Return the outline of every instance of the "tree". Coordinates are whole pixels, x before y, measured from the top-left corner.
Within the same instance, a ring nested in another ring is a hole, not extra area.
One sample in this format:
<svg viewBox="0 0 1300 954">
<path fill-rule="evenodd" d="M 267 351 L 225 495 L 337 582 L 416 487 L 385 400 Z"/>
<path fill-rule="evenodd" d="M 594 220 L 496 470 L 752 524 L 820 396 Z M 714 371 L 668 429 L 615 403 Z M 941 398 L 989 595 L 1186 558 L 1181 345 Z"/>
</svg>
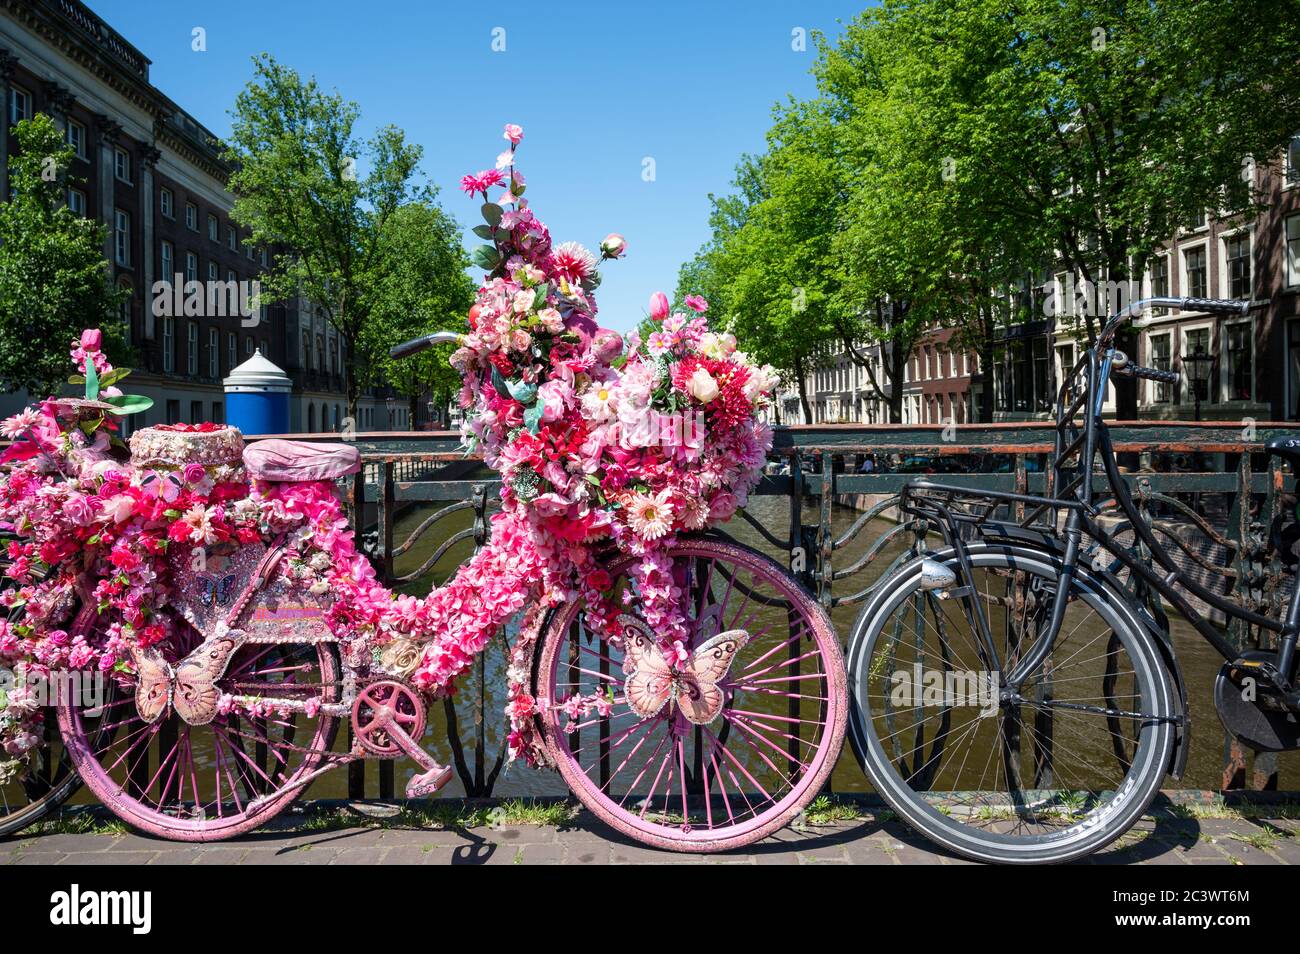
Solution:
<svg viewBox="0 0 1300 954">
<path fill-rule="evenodd" d="M 434 205 L 435 191 L 414 181 L 422 148 L 407 142 L 401 129 L 387 125 L 364 143 L 353 134 L 359 108 L 336 93 L 323 92 L 315 82 L 263 55 L 254 60 L 254 77 L 237 98 L 227 158 L 236 166 L 229 185 L 236 198 L 231 217 L 252 230 L 252 243 L 272 250 L 272 268 L 262 276 L 263 296 L 272 301 L 302 296 L 318 305 L 352 350 L 344 369 L 349 416 L 355 417 L 360 389 L 378 373 L 376 339 L 366 333 L 376 313 L 392 314 L 396 306 L 388 299 L 401 284 L 390 279 L 395 259 L 385 252 L 400 240 L 389 237 L 389 229 L 402 228 L 399 211 L 410 204 Z M 409 301 L 413 291 L 401 288 L 398 298 Z M 449 254 L 437 258 L 445 266 L 457 260 Z"/>
<path fill-rule="evenodd" d="M 74 213 L 65 205 L 73 150 L 50 117 L 40 114 L 12 128 L 18 151 L 9 158 L 9 179 L 13 192 L 11 200 L 0 204 L 0 383 L 8 392 L 24 388 L 36 395 L 56 394 L 67 377 L 68 345 L 86 327 L 100 327 L 105 333 L 105 350 L 117 361 L 122 360 L 122 337 L 116 313 L 123 293 L 111 286 L 104 255 L 105 227 Z"/>
<path fill-rule="evenodd" d="M 361 372 L 358 377 L 362 386 L 385 379 L 408 395 L 411 421 L 419 420 L 418 406 L 426 393 L 444 413 L 462 383 L 459 375 L 447 362 L 453 348 L 444 346 L 396 361 L 387 356 L 392 345 L 438 329 L 468 332 L 467 312 L 474 302 L 474 285 L 466 271 L 470 262 L 459 240 L 459 228 L 454 219 L 434 203 L 422 200 L 399 207 L 380 240 L 375 285 L 367 290 L 374 302 L 371 315 L 354 349 Z"/>
<path fill-rule="evenodd" d="M 884 36 L 891 51 L 886 98 L 900 109 L 898 129 L 914 137 L 909 156 L 929 155 L 929 172 L 917 179 L 917 189 L 948 198 L 960 215 L 945 234 L 962 251 L 965 275 L 976 277 L 982 265 L 995 281 L 1057 263 L 1095 288 L 1121 288 L 1141 277 L 1156 250 L 1180 228 L 1209 208 L 1221 217 L 1253 214 L 1259 198 L 1242 173 L 1243 161 L 1270 162 L 1300 123 L 1300 64 L 1293 53 L 1300 38 L 1300 18 L 1279 16 L 1276 4 L 1262 0 L 1217 5 L 1183 0 L 1156 3 L 1032 0 L 1011 7 L 993 0 L 888 1 L 849 29 L 849 43 L 879 49 L 865 34 Z M 1135 412 L 1135 390 L 1127 385 L 1119 391 L 1119 414 Z M 1080 333 L 1093 340 L 1100 316 L 1085 309 Z"/>
</svg>

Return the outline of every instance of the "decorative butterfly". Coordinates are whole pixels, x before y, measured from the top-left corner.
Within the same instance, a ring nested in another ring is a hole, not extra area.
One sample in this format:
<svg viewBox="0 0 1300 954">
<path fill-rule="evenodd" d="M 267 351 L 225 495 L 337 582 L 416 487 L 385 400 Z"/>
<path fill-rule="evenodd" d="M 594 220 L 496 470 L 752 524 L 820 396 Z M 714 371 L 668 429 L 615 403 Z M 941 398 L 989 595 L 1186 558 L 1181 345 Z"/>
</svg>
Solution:
<svg viewBox="0 0 1300 954">
<path fill-rule="evenodd" d="M 135 651 L 134 658 L 137 673 L 136 704 L 139 715 L 147 723 L 155 723 L 171 704 L 186 723 L 192 725 L 205 725 L 216 717 L 220 695 L 216 682 L 223 675 L 232 654 L 242 641 L 239 631 L 233 630 L 207 641 L 173 668 L 155 648 Z"/>
<path fill-rule="evenodd" d="M 143 477 L 139 486 L 148 493 L 166 502 L 173 502 L 178 498 L 183 487 L 183 478 L 180 474 L 173 472 L 148 471 Z"/>
<path fill-rule="evenodd" d="M 682 670 L 674 670 L 665 657 L 652 633 L 638 620 L 624 616 L 625 674 L 624 692 L 629 706 L 638 716 L 649 719 L 658 715 L 674 701 L 687 720 L 696 725 L 709 725 L 719 716 L 725 699 L 724 691 L 718 684 L 727 674 L 736 656 L 750 638 L 745 629 L 730 630 L 711 637 L 695 649 Z"/>
<path fill-rule="evenodd" d="M 234 594 L 236 579 L 236 574 L 230 574 L 223 577 L 207 576 L 200 577 L 200 582 L 203 588 L 202 601 L 205 606 L 212 607 L 229 605 Z"/>
</svg>

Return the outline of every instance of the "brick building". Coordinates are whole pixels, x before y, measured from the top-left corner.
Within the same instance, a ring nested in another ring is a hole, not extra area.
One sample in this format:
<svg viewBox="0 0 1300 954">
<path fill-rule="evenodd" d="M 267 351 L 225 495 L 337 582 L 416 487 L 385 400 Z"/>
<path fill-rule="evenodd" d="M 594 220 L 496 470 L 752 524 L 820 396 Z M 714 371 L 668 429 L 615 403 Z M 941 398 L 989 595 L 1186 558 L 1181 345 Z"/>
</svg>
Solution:
<svg viewBox="0 0 1300 954">
<path fill-rule="evenodd" d="M 70 207 L 109 226 L 104 250 L 115 282 L 130 293 L 120 316 L 138 358 L 131 391 L 155 398 L 155 407 L 128 420 L 136 425 L 224 419 L 223 377 L 258 349 L 294 379 L 290 424 L 295 432 L 339 430 L 347 411 L 342 369 L 347 359 L 347 342 L 304 300 L 256 307 L 253 283 L 267 263 L 267 250 L 254 248 L 229 215 L 234 200 L 226 188 L 229 170 L 216 137 L 149 81 L 150 60 L 79 0 L 0 0 L 0 88 L 5 110 L 0 127 L 0 195 L 8 196 L 7 158 L 13 146 L 10 126 L 41 111 L 61 125 L 75 152 Z M 358 409 L 358 429 L 406 429 L 407 401 L 378 388 L 364 395 Z M 170 302 L 156 302 L 153 292 L 157 281 L 175 283 Z M 183 307 L 189 282 L 199 283 L 201 307 Z M 0 398 L 0 410 L 9 413 L 28 399 L 22 394 Z"/>
</svg>

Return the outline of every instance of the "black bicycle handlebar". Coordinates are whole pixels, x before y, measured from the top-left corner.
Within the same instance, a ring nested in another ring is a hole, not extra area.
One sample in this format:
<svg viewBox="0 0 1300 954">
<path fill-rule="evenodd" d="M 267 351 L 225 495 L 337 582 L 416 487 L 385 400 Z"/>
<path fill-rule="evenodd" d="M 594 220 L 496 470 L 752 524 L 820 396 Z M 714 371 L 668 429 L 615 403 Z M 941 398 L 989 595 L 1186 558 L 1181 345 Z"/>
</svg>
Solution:
<svg viewBox="0 0 1300 954">
<path fill-rule="evenodd" d="M 390 357 L 394 359 L 404 358 L 438 344 L 447 343 L 459 344 L 461 337 L 459 333 L 447 331 L 440 331 L 412 339 L 390 349 Z"/>
<path fill-rule="evenodd" d="M 1118 369 L 1116 373 L 1125 376 L 1140 378 L 1173 385 L 1179 383 L 1180 377 L 1177 372 L 1136 365 L 1129 365 L 1124 368 Z"/>
<path fill-rule="evenodd" d="M 1266 303 L 1246 300 L 1159 296 L 1136 301 L 1124 308 L 1109 320 L 1099 336 L 1099 343 L 1107 343 L 1113 336 L 1122 322 L 1133 317 L 1148 307 L 1158 307 L 1173 308 L 1185 311 L 1196 311 L 1244 315 L 1254 308 L 1261 306 Z"/>
</svg>

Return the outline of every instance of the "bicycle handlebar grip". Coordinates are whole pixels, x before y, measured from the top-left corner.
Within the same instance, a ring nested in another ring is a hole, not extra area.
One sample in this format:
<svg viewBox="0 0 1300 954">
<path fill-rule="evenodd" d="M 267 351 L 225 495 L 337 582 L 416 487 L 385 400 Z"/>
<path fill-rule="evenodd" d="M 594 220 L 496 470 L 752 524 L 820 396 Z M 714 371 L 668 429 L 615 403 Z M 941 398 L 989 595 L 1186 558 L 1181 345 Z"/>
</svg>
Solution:
<svg viewBox="0 0 1300 954">
<path fill-rule="evenodd" d="M 390 357 L 394 359 L 404 358 L 423 350 L 432 344 L 433 335 L 425 335 L 400 344 L 390 349 Z"/>
<path fill-rule="evenodd" d="M 1183 298 L 1182 305 L 1183 310 L 1191 310 L 1237 314 L 1248 314 L 1252 303 L 1248 300 L 1229 300 L 1202 298 L 1189 298 Z"/>
<path fill-rule="evenodd" d="M 1129 369 L 1134 377 L 1141 378 L 1168 384 L 1177 384 L 1180 380 L 1178 372 L 1162 370 L 1144 366 L 1130 365 Z"/>
</svg>

